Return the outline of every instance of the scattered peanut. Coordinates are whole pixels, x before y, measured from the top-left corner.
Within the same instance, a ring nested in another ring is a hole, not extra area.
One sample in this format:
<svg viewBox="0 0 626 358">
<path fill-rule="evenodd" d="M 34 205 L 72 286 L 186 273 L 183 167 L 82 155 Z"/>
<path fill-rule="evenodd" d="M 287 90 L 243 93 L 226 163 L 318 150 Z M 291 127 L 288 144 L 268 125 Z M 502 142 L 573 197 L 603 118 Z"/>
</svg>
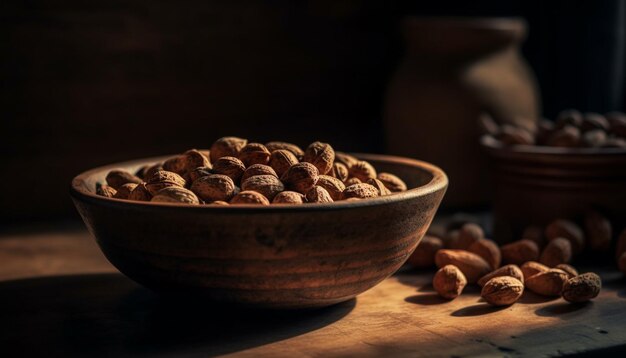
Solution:
<svg viewBox="0 0 626 358">
<path fill-rule="evenodd" d="M 462 271 L 454 265 L 446 265 L 437 271 L 433 279 L 433 287 L 440 296 L 447 299 L 454 299 L 460 295 L 467 283 L 467 280 Z"/>
<path fill-rule="evenodd" d="M 508 276 L 498 276 L 486 282 L 481 291 L 482 298 L 488 303 L 497 306 L 505 306 L 513 304 L 522 296 L 524 289 L 524 284 L 516 278 Z"/>
</svg>

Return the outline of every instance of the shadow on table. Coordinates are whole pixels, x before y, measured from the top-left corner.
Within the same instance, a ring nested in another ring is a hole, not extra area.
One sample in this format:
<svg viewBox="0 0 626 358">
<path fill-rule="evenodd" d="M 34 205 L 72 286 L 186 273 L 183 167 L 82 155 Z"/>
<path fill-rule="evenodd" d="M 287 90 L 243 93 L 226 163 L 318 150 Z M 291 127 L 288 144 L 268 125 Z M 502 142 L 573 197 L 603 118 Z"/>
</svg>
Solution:
<svg viewBox="0 0 626 358">
<path fill-rule="evenodd" d="M 431 281 L 433 276 L 436 271 L 432 268 L 422 269 L 411 268 L 404 266 L 392 276 L 402 284 L 411 287 L 418 288 L 421 292 L 421 288 L 426 287 L 432 289 Z"/>
<path fill-rule="evenodd" d="M 450 302 L 450 300 L 445 299 L 441 297 L 436 293 L 428 293 L 426 294 L 414 295 L 404 298 L 405 302 L 421 305 L 431 305 L 444 304 Z"/>
<path fill-rule="evenodd" d="M 571 319 L 589 310 L 593 307 L 593 302 L 575 303 L 570 303 L 566 301 L 560 300 L 560 301 L 543 307 L 536 310 L 535 313 L 539 316 L 558 317 L 562 319 Z"/>
<path fill-rule="evenodd" d="M 500 311 L 507 308 L 509 306 L 493 306 L 486 303 L 477 304 L 461 308 L 451 313 L 451 316 L 458 317 L 466 317 L 487 315 L 493 313 Z"/>
<path fill-rule="evenodd" d="M 120 274 L 98 274 L 94 275 L 59 276 L 0 282 L 0 322 L 4 323 L 0 336 L 0 356 L 12 356 L 17 353 L 21 356 L 101 356 L 174 355 L 198 354 L 209 356 L 230 353 L 282 340 L 316 330 L 341 319 L 355 307 L 356 299 L 323 309 L 281 311 L 259 310 L 225 305 L 203 300 L 194 301 L 162 297 L 137 285 Z"/>
<path fill-rule="evenodd" d="M 518 303 L 525 304 L 536 304 L 543 303 L 556 300 L 560 298 L 561 297 L 552 297 L 539 295 L 527 290 L 526 289 L 523 293 L 522 297 L 519 299 Z"/>
<path fill-rule="evenodd" d="M 616 275 L 613 275 L 609 277 L 602 277 L 603 282 L 602 283 L 604 289 L 609 288 L 615 290 L 618 297 L 622 298 L 626 298 L 626 277 L 621 272 Z"/>
</svg>

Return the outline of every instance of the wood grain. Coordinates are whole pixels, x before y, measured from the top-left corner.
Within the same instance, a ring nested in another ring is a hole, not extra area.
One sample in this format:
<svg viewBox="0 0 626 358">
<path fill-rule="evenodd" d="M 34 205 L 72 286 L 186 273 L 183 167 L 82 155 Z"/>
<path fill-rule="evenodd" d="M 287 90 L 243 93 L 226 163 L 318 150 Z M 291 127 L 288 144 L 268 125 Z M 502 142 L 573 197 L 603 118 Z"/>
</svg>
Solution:
<svg viewBox="0 0 626 358">
<path fill-rule="evenodd" d="M 349 302 L 319 310 L 281 312 L 248 310 L 230 306 L 220 306 L 205 302 L 179 301 L 160 297 L 120 275 L 106 261 L 87 232 L 61 230 L 37 234 L 13 233 L 0 236 L 0 322 L 8 326 L 0 331 L 0 356 L 44 356 L 133 356 L 198 357 L 222 355 L 241 357 L 271 356 L 275 357 L 382 356 L 414 357 L 485 356 L 538 356 L 571 354 L 598 350 L 616 355 L 623 354 L 626 337 L 626 283 L 619 273 L 611 270 L 601 270 L 605 286 L 597 300 L 585 305 L 571 305 L 560 299 L 548 300 L 526 293 L 521 302 L 510 307 L 493 308 L 480 301 L 478 288 L 472 288 L 455 301 L 445 301 L 436 296 L 429 284 L 432 271 L 402 271 Z"/>
</svg>

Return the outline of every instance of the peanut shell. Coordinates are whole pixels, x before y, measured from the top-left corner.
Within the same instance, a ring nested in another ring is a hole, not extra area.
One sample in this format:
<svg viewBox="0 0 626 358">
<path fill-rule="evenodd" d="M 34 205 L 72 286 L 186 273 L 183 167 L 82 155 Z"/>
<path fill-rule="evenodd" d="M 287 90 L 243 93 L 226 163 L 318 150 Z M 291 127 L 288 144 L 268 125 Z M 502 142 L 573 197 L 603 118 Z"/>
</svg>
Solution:
<svg viewBox="0 0 626 358">
<path fill-rule="evenodd" d="M 245 180 L 242 184 L 241 189 L 244 191 L 255 191 L 260 193 L 264 195 L 269 201 L 273 200 L 276 195 L 281 192 L 285 190 L 283 183 L 275 176 L 271 175 L 257 175 L 249 178 Z"/>
<path fill-rule="evenodd" d="M 563 289 L 563 286 L 568 279 L 567 273 L 559 269 L 552 268 L 547 271 L 538 273 L 525 279 L 525 284 L 528 289 L 535 293 L 545 296 L 560 296 Z"/>
<path fill-rule="evenodd" d="M 268 165 L 259 164 L 255 164 L 245 169 L 245 170 L 241 178 L 242 183 L 248 179 L 254 176 L 265 175 L 270 175 L 279 178 L 279 177 L 274 169 Z"/>
<path fill-rule="evenodd" d="M 573 253 L 575 254 L 583 250 L 584 243 L 584 235 L 582 229 L 578 225 L 571 221 L 562 219 L 558 219 L 550 223 L 546 228 L 545 234 L 548 241 L 561 237 L 569 240 L 571 244 Z"/>
<path fill-rule="evenodd" d="M 223 156 L 213 162 L 212 169 L 212 173 L 217 174 L 225 175 L 231 178 L 234 183 L 239 183 L 246 168 L 243 162 L 237 158 L 230 156 Z"/>
<path fill-rule="evenodd" d="M 378 190 L 379 196 L 391 195 L 391 191 L 388 189 L 386 187 L 380 180 L 373 178 L 371 178 L 367 180 L 367 184 L 369 184 L 373 186 Z"/>
<path fill-rule="evenodd" d="M 442 249 L 437 252 L 435 256 L 435 264 L 440 268 L 449 264 L 457 266 L 465 275 L 469 283 L 476 283 L 478 279 L 491 271 L 490 265 L 481 257 L 473 253 L 467 251 L 461 250 Z"/>
<path fill-rule="evenodd" d="M 546 142 L 546 145 L 556 147 L 576 147 L 580 145 L 581 139 L 581 134 L 579 129 L 575 127 L 570 125 L 566 125 L 566 126 L 553 132 Z"/>
<path fill-rule="evenodd" d="M 540 258 L 540 262 L 545 265 L 549 267 L 554 267 L 560 264 L 566 263 L 570 262 L 572 258 L 572 254 L 571 241 L 563 238 L 557 238 L 552 240 L 547 244 L 542 253 Z"/>
<path fill-rule="evenodd" d="M 366 183 L 369 179 L 373 179 L 377 177 L 377 173 L 374 167 L 370 163 L 366 161 L 360 160 L 353 164 L 349 169 L 349 176 L 358 178 L 362 182 Z"/>
<path fill-rule="evenodd" d="M 590 248 L 595 251 L 605 251 L 610 248 L 612 235 L 612 226 L 609 220 L 597 212 L 589 212 L 585 217 L 584 224 L 587 241 Z"/>
<path fill-rule="evenodd" d="M 474 223 L 465 223 L 460 229 L 457 237 L 451 244 L 451 248 L 456 249 L 466 250 L 474 243 L 479 240 L 484 238 L 484 232 L 480 226 Z"/>
<path fill-rule="evenodd" d="M 304 195 L 297 192 L 291 191 L 284 191 L 277 194 L 274 198 L 272 202 L 274 204 L 303 204 L 306 200 Z"/>
<path fill-rule="evenodd" d="M 269 142 L 265 144 L 266 148 L 271 152 L 278 150 L 287 150 L 294 154 L 297 159 L 300 160 L 304 155 L 304 151 L 298 146 L 294 144 L 285 142 L 273 141 L 274 142 Z"/>
<path fill-rule="evenodd" d="M 319 173 L 317 168 L 313 164 L 306 162 L 302 162 L 293 165 L 281 176 L 281 180 L 289 190 L 292 190 L 304 194 L 309 190 L 316 185 Z"/>
<path fill-rule="evenodd" d="M 205 202 L 222 201 L 229 201 L 235 194 L 235 185 L 231 178 L 225 175 L 219 174 L 213 174 L 208 176 L 202 177 L 193 182 L 191 186 L 191 191 L 196 194 L 198 198 L 204 200 Z"/>
<path fill-rule="evenodd" d="M 530 240 L 535 242 L 540 249 L 544 247 L 546 243 L 546 240 L 544 234 L 544 230 L 541 226 L 533 225 L 525 228 L 522 234 L 521 239 L 525 239 Z"/>
<path fill-rule="evenodd" d="M 350 169 L 351 166 L 355 164 L 358 160 L 357 158 L 349 154 L 342 152 L 335 152 L 335 161 L 340 163 L 346 166 L 347 169 Z"/>
<path fill-rule="evenodd" d="M 182 187 L 172 186 L 164 188 L 158 192 L 152 197 L 151 202 L 173 203 L 199 204 L 198 197 L 191 191 Z"/>
<path fill-rule="evenodd" d="M 102 196 L 110 198 L 114 197 L 117 192 L 114 188 L 106 184 L 102 184 L 98 183 L 96 185 L 96 194 Z"/>
<path fill-rule="evenodd" d="M 248 167 L 254 164 L 262 164 L 267 165 L 269 161 L 271 154 L 269 150 L 262 144 L 258 143 L 249 143 L 241 149 L 239 153 L 238 158 L 243 162 L 246 167 Z"/>
<path fill-rule="evenodd" d="M 586 302 L 598 296 L 602 286 L 601 279 L 597 274 L 589 272 L 591 273 L 585 273 L 574 277 L 567 280 L 563 287 L 562 294 L 563 297 L 566 301 L 574 303 Z"/>
<path fill-rule="evenodd" d="M 126 183 L 119 187 L 113 198 L 122 199 L 128 199 L 130 194 L 138 185 L 139 184 L 131 183 Z"/>
<path fill-rule="evenodd" d="M 208 157 L 207 157 L 199 151 L 195 149 L 187 150 L 183 155 L 186 171 L 190 172 L 197 168 L 202 167 L 211 168 L 211 164 Z"/>
<path fill-rule="evenodd" d="M 185 187 L 186 183 L 186 180 L 176 173 L 163 170 L 155 171 L 149 178 L 148 176 L 146 183 L 146 187 L 151 195 L 155 195 L 159 191 L 164 188 L 170 186 L 176 186 Z"/>
<path fill-rule="evenodd" d="M 178 174 L 182 176 L 187 173 L 186 158 L 181 155 L 177 155 L 179 156 L 172 157 L 164 161 L 163 166 L 164 170 Z"/>
<path fill-rule="evenodd" d="M 150 201 L 152 197 L 152 196 L 148 190 L 145 183 L 140 183 L 131 191 L 128 197 L 128 200 L 143 201 Z"/>
<path fill-rule="evenodd" d="M 278 177 L 282 176 L 291 166 L 299 162 L 296 156 L 291 152 L 287 150 L 282 149 L 272 151 L 269 161 L 269 165 L 273 168 L 276 173 Z"/>
<path fill-rule="evenodd" d="M 485 283 L 481 291 L 481 297 L 489 304 L 497 306 L 507 306 L 513 304 L 522 296 L 524 289 L 524 284 L 514 277 L 504 276 L 500 276 L 491 279 Z"/>
<path fill-rule="evenodd" d="M 502 262 L 508 264 L 513 264 L 520 265 L 528 261 L 537 261 L 539 258 L 539 248 L 535 242 L 527 239 L 523 239 L 504 245 L 500 248 L 502 256 Z"/>
<path fill-rule="evenodd" d="M 210 168 L 206 167 L 198 167 L 188 173 L 190 181 L 192 182 L 196 180 L 201 177 L 213 174 L 212 170 Z"/>
<path fill-rule="evenodd" d="M 267 198 L 263 195 L 255 191 L 242 191 L 236 195 L 231 199 L 230 204 L 235 205 L 243 204 L 264 205 L 271 205 Z"/>
<path fill-rule="evenodd" d="M 572 279 L 571 278 L 579 275 L 578 271 L 572 266 L 567 264 L 559 264 L 554 267 L 567 273 L 568 277 L 568 278 Z"/>
<path fill-rule="evenodd" d="M 329 203 L 334 201 L 328 191 L 322 187 L 316 185 L 307 192 L 306 195 L 307 202 L 312 203 Z"/>
<path fill-rule="evenodd" d="M 525 279 L 526 279 L 539 273 L 547 271 L 551 268 L 535 261 L 529 261 L 524 263 L 520 266 L 521 270 Z"/>
<path fill-rule="evenodd" d="M 381 181 L 391 192 L 399 192 L 407 190 L 407 186 L 404 181 L 397 176 L 393 174 L 385 172 L 377 173 L 377 179 Z"/>
<path fill-rule="evenodd" d="M 318 142 L 314 142 L 309 145 L 305 152 L 304 156 L 303 161 L 308 162 L 312 164 L 317 168 L 320 175 L 327 174 L 331 169 L 333 165 L 335 158 L 335 153 L 332 147 L 327 143 Z"/>
<path fill-rule="evenodd" d="M 343 182 L 344 182 L 348 179 L 349 175 L 348 169 L 345 165 L 341 163 L 335 162 L 333 166 L 329 175 L 338 179 Z"/>
<path fill-rule="evenodd" d="M 331 197 L 334 201 L 341 200 L 343 197 L 343 192 L 346 187 L 344 183 L 340 180 L 331 176 L 325 175 L 319 175 L 316 185 L 325 189 L 329 193 Z"/>
<path fill-rule="evenodd" d="M 354 184 L 346 187 L 343 193 L 343 198 L 347 199 L 350 198 L 356 197 L 361 199 L 365 198 L 378 197 L 378 190 L 370 184 L 362 183 L 359 184 Z"/>
<path fill-rule="evenodd" d="M 242 138 L 234 137 L 224 137 L 219 139 L 213 143 L 210 149 L 210 159 L 211 163 L 213 163 L 220 158 L 225 156 L 238 157 L 239 153 L 243 147 L 247 145 L 247 140 Z"/>
<path fill-rule="evenodd" d="M 447 299 L 454 299 L 460 295 L 467 283 L 467 279 L 466 278 L 459 268 L 453 265 L 446 265 L 437 271 L 433 278 L 433 287 L 440 296 Z"/>
<path fill-rule="evenodd" d="M 501 254 L 500 250 L 498 246 L 494 241 L 486 239 L 479 239 L 469 246 L 468 251 L 476 254 L 480 256 L 487 261 L 494 270 L 500 267 L 501 261 Z"/>
<path fill-rule="evenodd" d="M 478 285 L 482 287 L 491 279 L 496 277 L 507 276 L 515 278 L 524 284 L 524 276 L 520 268 L 516 265 L 507 265 L 503 266 L 496 270 L 489 273 L 482 277 L 477 281 Z"/>
<path fill-rule="evenodd" d="M 126 171 L 122 170 L 111 170 L 106 177 L 106 181 L 109 186 L 118 191 L 120 187 L 125 184 L 130 183 L 138 184 L 142 182 L 142 179 Z"/>
</svg>

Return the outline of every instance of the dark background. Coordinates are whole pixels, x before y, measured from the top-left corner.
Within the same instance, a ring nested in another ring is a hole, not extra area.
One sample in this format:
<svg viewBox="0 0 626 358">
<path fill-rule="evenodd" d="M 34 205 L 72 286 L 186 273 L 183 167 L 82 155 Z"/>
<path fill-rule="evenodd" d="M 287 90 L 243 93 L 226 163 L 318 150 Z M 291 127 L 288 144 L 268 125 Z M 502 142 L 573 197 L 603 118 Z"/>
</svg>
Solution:
<svg viewBox="0 0 626 358">
<path fill-rule="evenodd" d="M 559 110 L 570 107 L 601 112 L 623 108 L 624 22 L 626 11 L 623 0 L 585 1 L 531 1 L 415 2 L 327 0 L 294 1 L 286 0 L 181 1 L 135 0 L 97 2 L 69 0 L 49 1 L 4 0 L 0 5 L 0 153 L 3 159 L 0 169 L 0 224 L 37 220 L 76 217 L 66 190 L 73 175 L 92 167 L 127 159 L 179 152 L 192 147 L 204 148 L 223 135 L 236 135 L 260 142 L 282 139 L 304 145 L 316 139 L 331 142 L 337 149 L 349 151 L 384 152 L 381 118 L 383 91 L 403 51 L 399 22 L 404 16 L 522 16 L 529 23 L 529 37 L 522 51 L 540 79 L 544 116 L 554 117 Z"/>
</svg>

